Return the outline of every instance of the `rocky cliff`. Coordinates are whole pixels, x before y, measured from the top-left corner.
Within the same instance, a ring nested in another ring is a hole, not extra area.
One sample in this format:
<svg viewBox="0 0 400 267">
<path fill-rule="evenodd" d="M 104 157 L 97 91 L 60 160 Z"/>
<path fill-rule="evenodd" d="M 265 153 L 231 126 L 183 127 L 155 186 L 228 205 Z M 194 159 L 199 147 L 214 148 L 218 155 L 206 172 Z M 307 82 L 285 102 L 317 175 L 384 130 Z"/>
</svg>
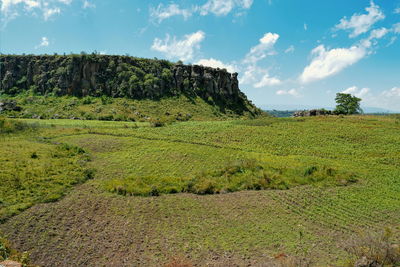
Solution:
<svg viewBox="0 0 400 267">
<path fill-rule="evenodd" d="M 0 94 L 17 94 L 27 90 L 43 95 L 45 94 L 82 96 L 100 96 L 105 95 L 113 97 L 125 97 L 135 99 L 159 99 L 165 97 L 183 95 L 190 97 L 200 97 L 206 100 L 239 111 L 248 111 L 249 107 L 255 108 L 240 90 L 238 84 L 237 73 L 229 74 L 226 70 L 194 65 L 175 64 L 165 60 L 135 58 L 126 56 L 114 56 L 92 54 L 88 55 L 44 55 L 40 56 L 28 55 L 0 55 Z"/>
</svg>

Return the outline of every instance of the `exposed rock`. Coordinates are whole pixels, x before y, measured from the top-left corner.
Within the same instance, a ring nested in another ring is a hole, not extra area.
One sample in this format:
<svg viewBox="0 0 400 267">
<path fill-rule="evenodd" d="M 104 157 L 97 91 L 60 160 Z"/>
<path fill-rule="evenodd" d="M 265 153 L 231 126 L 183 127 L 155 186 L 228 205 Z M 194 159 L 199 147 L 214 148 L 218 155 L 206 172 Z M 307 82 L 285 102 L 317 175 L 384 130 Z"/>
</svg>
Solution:
<svg viewBox="0 0 400 267">
<path fill-rule="evenodd" d="M 16 101 L 10 100 L 1 100 L 0 103 L 0 113 L 4 111 L 21 111 L 22 109 L 19 105 L 18 107 Z"/>
<path fill-rule="evenodd" d="M 22 267 L 22 264 L 14 261 L 9 260 L 5 260 L 7 261 L 0 262 L 0 267 Z"/>
<path fill-rule="evenodd" d="M 25 56 L 5 55 L 0 55 L 0 93 L 13 94 L 17 91 L 32 90 L 36 93 L 43 94 L 53 93 L 58 95 L 93 96 L 129 97 L 135 99 L 147 98 L 154 99 L 171 96 L 184 95 L 191 97 L 200 97 L 206 100 L 211 98 L 221 106 L 228 105 L 240 112 L 252 110 L 259 113 L 240 90 L 236 72 L 232 74 L 225 70 L 195 65 L 176 64 L 163 60 L 144 59 L 124 56 L 117 56 L 95 55 L 87 55 L 51 56 L 47 55 L 39 56 L 29 55 Z"/>
<path fill-rule="evenodd" d="M 382 265 L 373 260 L 370 260 L 365 257 L 362 257 L 362 258 L 356 261 L 354 265 L 354 267 L 381 267 Z"/>
<path fill-rule="evenodd" d="M 323 109 L 311 109 L 313 110 L 296 111 L 293 115 L 293 117 L 304 117 L 317 116 L 332 115 L 332 111 Z"/>
</svg>

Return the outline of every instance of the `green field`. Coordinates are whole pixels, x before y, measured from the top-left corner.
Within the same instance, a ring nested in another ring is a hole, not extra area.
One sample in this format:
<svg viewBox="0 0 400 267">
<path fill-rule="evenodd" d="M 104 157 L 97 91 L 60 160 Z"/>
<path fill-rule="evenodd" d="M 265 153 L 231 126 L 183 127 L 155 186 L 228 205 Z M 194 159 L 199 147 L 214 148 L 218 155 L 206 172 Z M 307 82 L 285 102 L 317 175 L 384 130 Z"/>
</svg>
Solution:
<svg viewBox="0 0 400 267">
<path fill-rule="evenodd" d="M 351 240 L 363 233 L 379 233 L 387 228 L 392 230 L 391 243 L 400 241 L 400 116 L 337 116 L 306 118 L 263 118 L 250 120 L 240 119 L 224 121 L 193 121 L 170 123 L 163 127 L 152 127 L 150 122 L 118 122 L 87 120 L 45 120 L 9 119 L 3 122 L 8 128 L 0 134 L 0 177 L 0 229 L 19 251 L 29 251 L 33 263 L 46 266 L 83 266 L 87 265 L 134 266 L 140 265 L 159 266 L 178 258 L 200 266 L 235 266 L 266 264 L 274 261 L 277 255 L 291 255 L 299 261 L 304 258 L 311 261 L 311 266 L 345 266 L 356 258 L 345 249 Z"/>
</svg>

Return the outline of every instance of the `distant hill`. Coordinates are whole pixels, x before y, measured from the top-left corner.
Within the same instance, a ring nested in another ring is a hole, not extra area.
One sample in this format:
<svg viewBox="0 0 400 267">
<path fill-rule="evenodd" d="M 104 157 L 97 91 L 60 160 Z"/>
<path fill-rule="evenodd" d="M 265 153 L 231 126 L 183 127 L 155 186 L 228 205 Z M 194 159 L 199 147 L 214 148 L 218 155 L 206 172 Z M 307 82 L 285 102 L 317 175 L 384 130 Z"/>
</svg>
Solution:
<svg viewBox="0 0 400 267">
<path fill-rule="evenodd" d="M 323 106 L 299 105 L 264 105 L 260 107 L 269 114 L 276 117 L 291 117 L 296 111 L 316 109 L 320 109 L 323 108 L 329 110 L 334 110 L 334 107 Z M 392 110 L 382 109 L 384 108 L 368 107 L 362 107 L 364 114 L 371 114 L 378 115 L 393 114 L 400 113 Z"/>
<path fill-rule="evenodd" d="M 62 96 L 83 98 L 84 97 L 98 97 L 123 98 L 136 101 L 153 101 L 155 104 L 162 99 L 185 99 L 194 106 L 200 102 L 213 107 L 214 116 L 224 115 L 245 116 L 255 117 L 262 114 L 261 110 L 255 107 L 240 90 L 236 72 L 232 74 L 223 69 L 217 69 L 196 65 L 190 65 L 176 64 L 165 60 L 147 59 L 124 56 L 114 56 L 90 54 L 59 56 L 61 55 L 0 55 L 0 98 L 6 98 L 29 94 L 36 96 Z M 185 104 L 184 112 L 191 113 L 191 107 Z M 43 100 L 43 105 L 51 104 Z M 162 113 L 170 113 L 167 109 Z M 22 105 L 27 103 L 17 103 Z"/>
</svg>

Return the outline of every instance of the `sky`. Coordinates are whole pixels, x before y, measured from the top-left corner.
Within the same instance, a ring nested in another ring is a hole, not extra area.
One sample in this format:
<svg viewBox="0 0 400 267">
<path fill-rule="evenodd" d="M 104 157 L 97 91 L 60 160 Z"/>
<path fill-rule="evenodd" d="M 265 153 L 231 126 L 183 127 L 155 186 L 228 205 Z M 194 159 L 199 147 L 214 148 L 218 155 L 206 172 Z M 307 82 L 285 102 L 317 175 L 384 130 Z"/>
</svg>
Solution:
<svg viewBox="0 0 400 267">
<path fill-rule="evenodd" d="M 361 98 L 363 107 L 376 107 L 400 112 L 400 0 L 336 0 L 332 1 L 296 0 L 176 0 L 168 1 L 148 0 L 0 0 L 0 52 L 4 54 L 40 54 L 93 52 L 151 58 L 160 58 L 227 69 L 231 72 L 239 72 L 240 89 L 257 105 L 266 109 L 279 106 L 335 107 L 335 93 L 346 92 Z"/>
</svg>

